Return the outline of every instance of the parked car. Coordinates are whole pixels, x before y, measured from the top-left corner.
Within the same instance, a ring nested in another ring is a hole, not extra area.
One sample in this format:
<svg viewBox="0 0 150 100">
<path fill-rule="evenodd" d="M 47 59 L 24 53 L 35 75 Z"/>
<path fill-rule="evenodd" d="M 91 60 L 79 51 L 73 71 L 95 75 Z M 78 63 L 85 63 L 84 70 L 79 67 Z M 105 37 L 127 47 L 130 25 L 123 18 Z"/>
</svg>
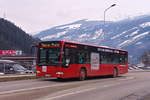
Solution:
<svg viewBox="0 0 150 100">
<path fill-rule="evenodd" d="M 16 62 L 9 60 L 0 60 L 0 73 L 9 74 L 20 74 L 33 73 L 33 71 L 29 70 L 28 70 L 21 65 Z"/>
<path fill-rule="evenodd" d="M 15 64 L 11 67 L 14 68 L 11 70 L 13 70 L 17 73 L 23 74 L 28 73 L 33 73 L 33 71 L 32 70 L 28 70 L 21 65 L 17 64 Z"/>
</svg>

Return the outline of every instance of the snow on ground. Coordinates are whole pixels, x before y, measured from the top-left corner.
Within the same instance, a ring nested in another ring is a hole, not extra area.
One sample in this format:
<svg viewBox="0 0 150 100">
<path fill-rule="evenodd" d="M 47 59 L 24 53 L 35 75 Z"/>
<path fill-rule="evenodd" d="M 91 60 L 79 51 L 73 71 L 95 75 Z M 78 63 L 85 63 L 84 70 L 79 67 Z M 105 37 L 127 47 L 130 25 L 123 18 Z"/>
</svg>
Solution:
<svg viewBox="0 0 150 100">
<path fill-rule="evenodd" d="M 87 36 L 86 32 L 85 34 L 82 34 L 78 37 L 81 38 L 87 37 Z"/>
<path fill-rule="evenodd" d="M 66 29 L 64 28 L 73 29 L 81 28 L 79 27 L 83 24 L 72 24 L 74 25 L 69 25 L 56 28 L 59 29 Z"/>
<path fill-rule="evenodd" d="M 141 23 L 140 27 L 144 28 L 148 26 L 150 26 L 150 22 L 147 22 L 142 24 Z"/>
<path fill-rule="evenodd" d="M 115 39 L 126 33 L 128 31 L 126 31 L 122 32 L 122 33 L 112 37 L 111 39 Z"/>
<path fill-rule="evenodd" d="M 66 41 L 71 41 L 72 37 L 70 36 L 66 36 L 62 39 Z"/>
<path fill-rule="evenodd" d="M 142 43 L 143 42 L 138 42 L 134 45 L 141 45 Z"/>
<path fill-rule="evenodd" d="M 143 63 L 138 64 L 130 65 L 129 66 L 129 70 L 146 70 L 146 69 Z"/>
<path fill-rule="evenodd" d="M 134 37 L 133 36 L 133 40 L 142 39 L 140 38 L 146 37 L 144 36 L 149 34 L 149 32 L 145 32 L 143 33 L 138 35 Z"/>
<path fill-rule="evenodd" d="M 62 31 L 64 32 L 60 32 L 52 35 L 49 35 L 45 37 L 41 38 L 41 40 L 48 40 L 54 38 L 59 38 L 59 37 L 64 35 L 68 32 L 66 31 Z"/>
<path fill-rule="evenodd" d="M 135 31 L 128 36 L 133 36 L 139 33 L 137 32 L 140 30 L 137 30 Z"/>
<path fill-rule="evenodd" d="M 133 28 L 128 30 L 121 33 L 117 35 L 112 37 L 111 39 L 115 39 L 120 37 L 127 33 L 127 32 L 131 31 L 135 29 L 137 29 L 137 27 L 135 27 Z M 128 37 L 127 35 L 126 37 Z M 134 32 L 134 34 L 135 34 L 135 33 Z"/>
<path fill-rule="evenodd" d="M 92 38 L 94 41 L 96 39 L 103 35 L 103 30 L 102 29 L 97 31 L 96 31 L 93 37 Z M 101 37 L 101 38 L 102 38 L 103 37 Z"/>
<path fill-rule="evenodd" d="M 119 48 L 121 48 L 130 44 L 139 40 L 149 34 L 149 32 L 147 32 L 137 35 L 129 40 L 127 40 L 118 45 Z"/>
</svg>

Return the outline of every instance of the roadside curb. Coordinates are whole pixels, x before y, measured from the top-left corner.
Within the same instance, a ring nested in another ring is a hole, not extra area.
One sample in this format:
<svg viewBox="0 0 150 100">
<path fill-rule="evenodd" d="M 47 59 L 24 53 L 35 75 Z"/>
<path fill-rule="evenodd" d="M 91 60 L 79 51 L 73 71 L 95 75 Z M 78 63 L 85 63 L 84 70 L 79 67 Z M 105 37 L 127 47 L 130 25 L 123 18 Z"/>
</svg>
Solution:
<svg viewBox="0 0 150 100">
<path fill-rule="evenodd" d="M 37 78 L 35 74 L 30 74 L 26 75 L 28 74 L 20 75 L 14 75 L 10 74 L 12 75 L 0 75 L 0 82 L 13 81 L 18 80 L 22 80 L 33 79 L 37 79 L 38 77 Z"/>
<path fill-rule="evenodd" d="M 143 97 L 142 100 L 150 100 L 150 93 L 149 93 Z"/>
<path fill-rule="evenodd" d="M 19 75 L 21 74 L 13 75 L 15 74 L 11 74 L 9 75 L 0 75 L 0 82 L 12 81 L 21 80 L 35 79 L 39 79 L 41 77 L 38 77 L 34 74 L 23 74 Z M 150 72 L 150 70 L 129 70 L 128 72 L 130 73 L 143 72 Z"/>
<path fill-rule="evenodd" d="M 150 72 L 150 70 L 129 70 L 128 72 L 130 73 L 139 72 Z"/>
<path fill-rule="evenodd" d="M 148 88 L 147 90 L 141 91 L 139 93 L 139 91 L 131 94 L 127 96 L 126 96 L 119 100 L 150 100 L 150 90 Z"/>
</svg>

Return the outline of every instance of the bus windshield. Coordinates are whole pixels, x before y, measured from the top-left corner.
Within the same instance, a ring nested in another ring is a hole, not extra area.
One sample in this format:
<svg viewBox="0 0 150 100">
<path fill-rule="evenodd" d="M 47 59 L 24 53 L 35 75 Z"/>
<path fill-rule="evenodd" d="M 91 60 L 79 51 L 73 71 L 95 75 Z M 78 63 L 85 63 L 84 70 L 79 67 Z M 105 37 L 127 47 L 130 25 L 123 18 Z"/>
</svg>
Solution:
<svg viewBox="0 0 150 100">
<path fill-rule="evenodd" d="M 50 65 L 59 66 L 60 64 L 60 48 L 40 48 L 39 51 L 39 56 L 38 65 Z"/>
</svg>

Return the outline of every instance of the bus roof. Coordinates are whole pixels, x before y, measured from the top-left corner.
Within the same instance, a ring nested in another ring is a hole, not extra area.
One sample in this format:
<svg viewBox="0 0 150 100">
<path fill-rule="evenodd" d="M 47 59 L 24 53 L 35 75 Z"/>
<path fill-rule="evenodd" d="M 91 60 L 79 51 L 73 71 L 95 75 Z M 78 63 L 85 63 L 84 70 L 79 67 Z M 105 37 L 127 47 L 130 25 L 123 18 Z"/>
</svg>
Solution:
<svg viewBox="0 0 150 100">
<path fill-rule="evenodd" d="M 94 47 L 107 49 L 116 50 L 120 51 L 127 52 L 126 50 L 119 49 L 106 46 L 101 46 L 89 44 L 76 42 L 72 41 L 66 41 L 62 40 L 60 41 L 43 41 L 40 43 L 45 42 L 57 42 L 70 43 L 76 44 L 89 46 Z"/>
</svg>

